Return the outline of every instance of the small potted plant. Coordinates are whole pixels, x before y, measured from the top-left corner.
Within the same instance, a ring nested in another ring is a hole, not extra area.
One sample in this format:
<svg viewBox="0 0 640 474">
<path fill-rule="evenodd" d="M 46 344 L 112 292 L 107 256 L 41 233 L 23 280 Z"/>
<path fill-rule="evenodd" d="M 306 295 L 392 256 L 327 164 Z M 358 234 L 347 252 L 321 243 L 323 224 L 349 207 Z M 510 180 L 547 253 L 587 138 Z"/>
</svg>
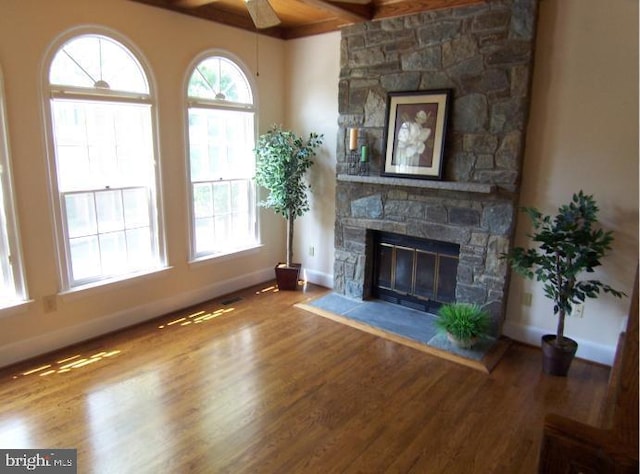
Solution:
<svg viewBox="0 0 640 474">
<path fill-rule="evenodd" d="M 283 129 L 279 126 L 274 125 L 269 131 L 259 137 L 255 150 L 256 158 L 256 183 L 268 190 L 269 194 L 266 200 L 262 201 L 260 205 L 270 208 L 287 219 L 287 243 L 286 262 L 276 265 L 276 277 L 279 289 L 286 290 L 296 290 L 301 264 L 292 262 L 293 254 L 294 220 L 309 210 L 309 205 L 307 192 L 308 186 L 304 179 L 306 171 L 312 166 L 316 148 L 322 144 L 322 136 L 312 132 L 306 141 L 291 131 Z"/>
<path fill-rule="evenodd" d="M 570 203 L 559 208 L 556 217 L 545 216 L 535 208 L 528 207 L 523 209 L 532 221 L 533 231 L 529 236 L 538 247 L 527 249 L 517 246 L 504 256 L 515 271 L 527 278 L 534 279 L 543 283 L 545 295 L 553 301 L 553 310 L 557 318 L 557 333 L 542 336 L 541 344 L 543 352 L 543 371 L 548 374 L 566 376 L 578 347 L 577 342 L 564 335 L 565 319 L 566 315 L 571 313 L 573 305 L 584 302 L 586 298 L 596 298 L 601 291 L 620 298 L 625 294 L 597 280 L 589 279 L 579 279 L 583 272 L 590 273 L 601 264 L 601 260 L 610 249 L 613 238 L 611 231 L 605 231 L 596 227 L 598 208 L 593 195 L 585 195 L 581 190 L 578 194 L 574 194 Z"/>
<path fill-rule="evenodd" d="M 441 330 L 445 332 L 452 343 L 458 347 L 466 349 L 470 349 L 480 338 L 486 334 L 489 327 L 490 317 L 489 313 L 483 308 L 477 304 L 461 303 L 448 303 L 441 306 L 438 311 L 439 318 L 436 321 L 436 326 Z"/>
</svg>

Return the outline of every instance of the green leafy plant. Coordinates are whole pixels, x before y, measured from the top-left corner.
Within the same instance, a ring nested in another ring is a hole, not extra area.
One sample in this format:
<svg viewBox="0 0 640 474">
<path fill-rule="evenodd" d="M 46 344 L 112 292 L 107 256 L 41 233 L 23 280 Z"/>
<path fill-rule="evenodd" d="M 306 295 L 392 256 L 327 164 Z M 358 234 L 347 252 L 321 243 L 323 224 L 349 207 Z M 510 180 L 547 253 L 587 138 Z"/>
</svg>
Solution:
<svg viewBox="0 0 640 474">
<path fill-rule="evenodd" d="M 485 335 L 489 327 L 490 319 L 489 313 L 483 308 L 477 304 L 461 303 L 449 303 L 441 306 L 438 312 L 439 317 L 436 321 L 437 327 L 446 332 L 462 343 L 466 346 L 470 345 L 475 338 Z"/>
<path fill-rule="evenodd" d="M 309 205 L 307 191 L 309 187 L 304 179 L 306 171 L 312 166 L 316 148 L 322 144 L 323 136 L 312 132 L 305 141 L 290 130 L 283 129 L 275 124 L 268 132 L 260 136 L 256 144 L 255 153 L 257 158 L 256 167 L 256 183 L 270 191 L 267 199 L 261 202 L 261 206 L 269 208 L 286 219 L 288 224 L 286 265 L 291 268 L 293 255 L 294 222 L 297 217 L 301 216 L 309 210 Z"/>
<path fill-rule="evenodd" d="M 584 302 L 586 298 L 596 298 L 601 291 L 620 298 L 625 294 L 597 280 L 590 279 L 580 280 L 579 275 L 584 272 L 590 273 L 601 264 L 601 260 L 610 249 L 613 239 L 612 232 L 596 228 L 598 208 L 595 200 L 592 195 L 586 195 L 581 191 L 573 196 L 569 204 L 561 206 L 554 217 L 544 215 L 536 209 L 531 207 L 523 208 L 531 220 L 534 231 L 528 235 L 532 241 L 538 244 L 537 248 L 527 249 L 516 247 L 502 257 L 507 259 L 513 269 L 524 277 L 543 282 L 544 294 L 554 302 L 553 313 L 558 315 L 558 321 L 555 345 L 561 346 L 565 344 L 564 336 L 565 316 L 571 312 L 573 305 Z"/>
</svg>

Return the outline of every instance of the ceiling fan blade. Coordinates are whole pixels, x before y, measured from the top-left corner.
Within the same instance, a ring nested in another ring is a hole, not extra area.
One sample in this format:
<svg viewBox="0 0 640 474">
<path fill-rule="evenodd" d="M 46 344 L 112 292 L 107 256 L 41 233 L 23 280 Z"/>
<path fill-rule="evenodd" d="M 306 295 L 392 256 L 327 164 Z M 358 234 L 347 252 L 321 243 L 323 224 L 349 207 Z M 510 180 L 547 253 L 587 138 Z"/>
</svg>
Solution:
<svg viewBox="0 0 640 474">
<path fill-rule="evenodd" d="M 336 0 L 336 2 L 341 3 L 355 4 L 366 5 L 371 3 L 371 0 Z"/>
<path fill-rule="evenodd" d="M 184 8 L 196 8 L 208 4 L 217 2 L 219 0 L 174 0 L 173 5 Z"/>
<path fill-rule="evenodd" d="M 269 28 L 280 24 L 281 22 L 272 6 L 270 4 L 268 0 L 244 0 L 249 13 L 256 27 L 260 29 Z"/>
</svg>

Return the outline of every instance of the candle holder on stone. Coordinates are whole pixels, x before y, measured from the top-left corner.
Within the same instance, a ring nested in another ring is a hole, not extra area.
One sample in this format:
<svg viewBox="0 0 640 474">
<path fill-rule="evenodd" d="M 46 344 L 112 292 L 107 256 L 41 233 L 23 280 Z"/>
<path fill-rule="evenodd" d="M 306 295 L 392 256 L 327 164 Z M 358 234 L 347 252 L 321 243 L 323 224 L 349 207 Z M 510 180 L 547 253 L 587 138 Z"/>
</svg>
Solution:
<svg viewBox="0 0 640 474">
<path fill-rule="evenodd" d="M 358 167 L 357 165 L 358 170 L 357 174 L 364 176 L 369 175 L 370 165 L 370 150 L 367 141 L 366 135 L 363 132 L 358 138 Z"/>
<path fill-rule="evenodd" d="M 359 155 L 357 150 L 349 150 L 347 154 L 347 173 L 350 175 L 357 175 L 359 171 Z"/>
<path fill-rule="evenodd" d="M 346 154 L 347 168 L 347 173 L 350 175 L 357 175 L 358 173 L 359 158 L 358 153 L 359 129 L 355 128 L 348 128 L 348 150 Z"/>
<path fill-rule="evenodd" d="M 346 155 L 347 165 L 347 173 L 350 175 L 369 175 L 369 150 L 367 143 L 366 135 L 362 133 L 359 129 L 353 128 L 349 130 L 349 150 Z"/>
</svg>

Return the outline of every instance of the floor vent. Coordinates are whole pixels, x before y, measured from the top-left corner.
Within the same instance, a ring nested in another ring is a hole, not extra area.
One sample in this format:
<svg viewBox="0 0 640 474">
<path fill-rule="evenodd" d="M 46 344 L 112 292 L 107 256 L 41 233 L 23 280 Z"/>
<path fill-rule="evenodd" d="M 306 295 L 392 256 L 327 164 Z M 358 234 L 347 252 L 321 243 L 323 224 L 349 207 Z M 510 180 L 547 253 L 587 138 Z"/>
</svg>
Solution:
<svg viewBox="0 0 640 474">
<path fill-rule="evenodd" d="M 232 298 L 221 301 L 221 304 L 225 306 L 236 303 L 237 302 L 242 300 L 244 298 L 240 297 L 232 297 Z"/>
</svg>

